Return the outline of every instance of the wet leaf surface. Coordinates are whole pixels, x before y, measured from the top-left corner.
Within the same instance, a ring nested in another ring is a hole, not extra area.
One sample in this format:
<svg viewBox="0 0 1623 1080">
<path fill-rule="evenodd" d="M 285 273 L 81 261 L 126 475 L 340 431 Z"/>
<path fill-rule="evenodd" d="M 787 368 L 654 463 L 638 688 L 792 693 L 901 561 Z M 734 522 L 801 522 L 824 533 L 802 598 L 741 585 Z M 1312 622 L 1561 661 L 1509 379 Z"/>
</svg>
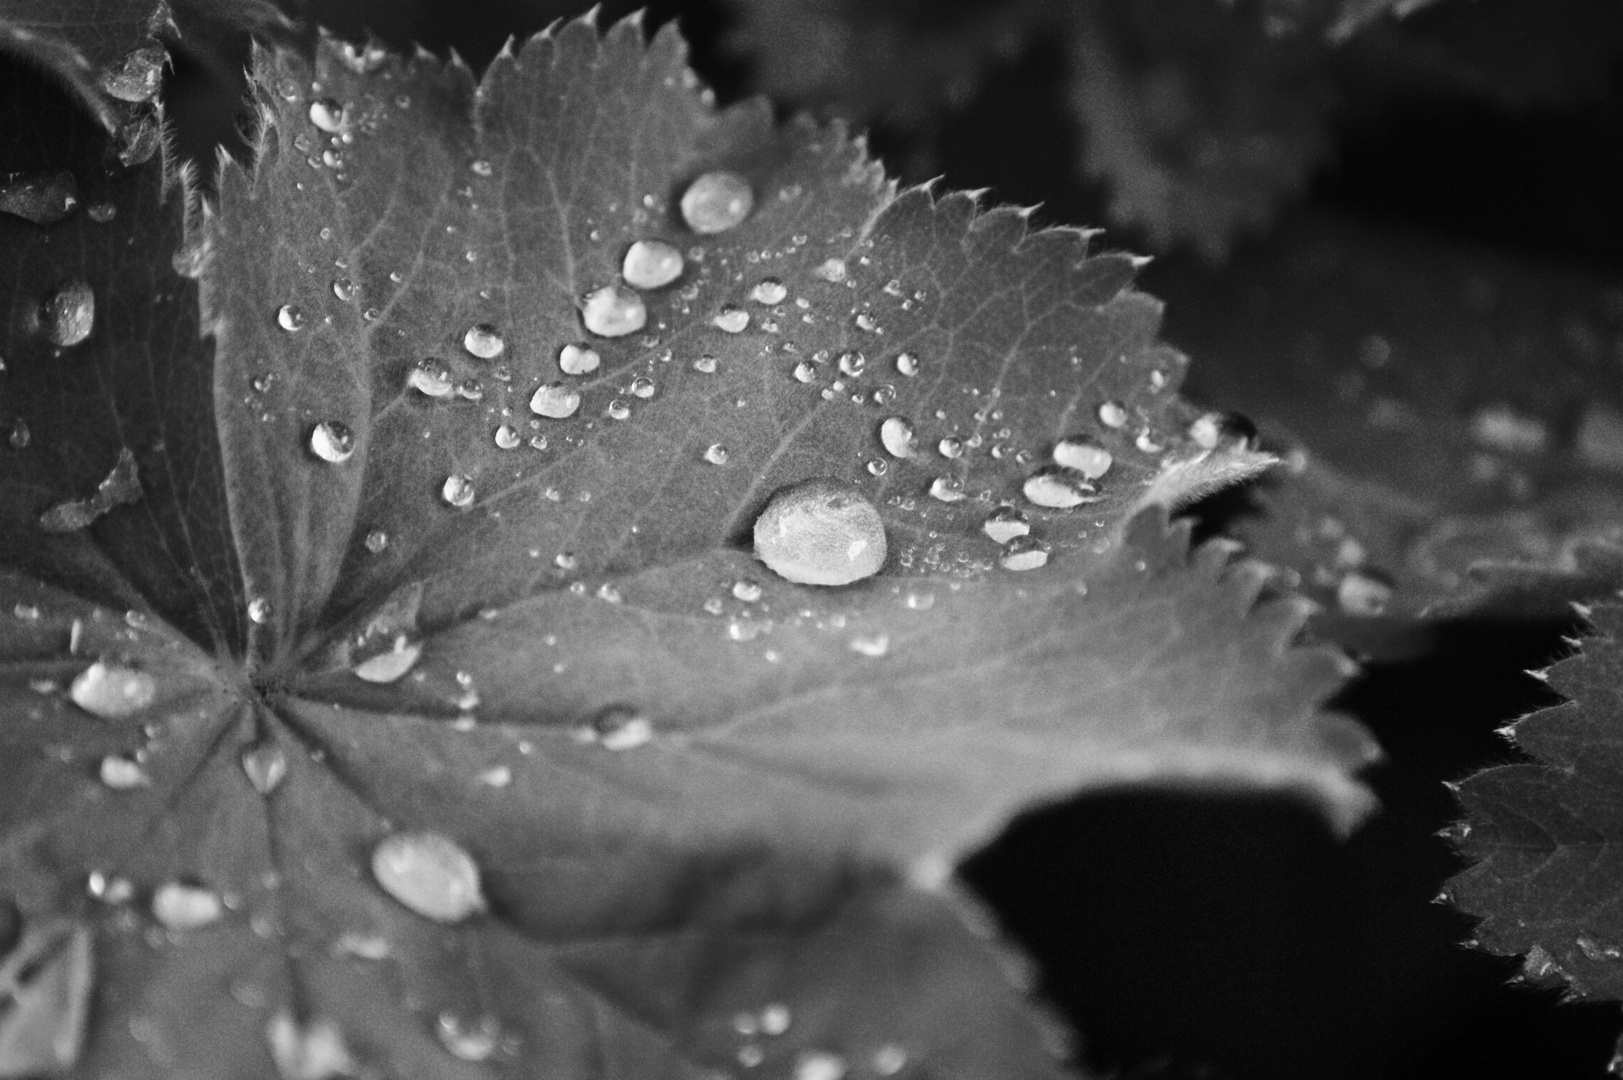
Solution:
<svg viewBox="0 0 1623 1080">
<path fill-rule="evenodd" d="M 87 149 L 79 185 L 117 213 L 49 226 L 3 218 L 8 421 L 30 432 L 6 451 L 0 531 L 0 873 L 27 929 L 71 918 L 95 934 L 96 1016 L 80 1064 L 126 1075 L 685 1075 L 781 1062 L 801 1075 L 1057 1075 L 1053 1031 L 978 913 L 947 882 L 954 864 L 1025 806 L 1084 789 L 1145 785 L 1293 792 L 1348 828 L 1370 807 L 1352 772 L 1374 754 L 1364 732 L 1318 707 L 1346 675 L 1335 653 L 1291 647 L 1305 614 L 1293 601 L 1257 602 L 1261 582 L 1166 520 L 1165 505 L 1267 465 L 1240 440 L 1196 439 L 1175 391 L 1185 360 L 1156 340 L 1160 304 L 1132 288 L 1135 259 L 1089 253 L 1081 231 L 1030 231 L 1022 214 L 890 185 L 839 127 L 773 126 L 764 104 L 714 114 L 690 81 L 675 33 L 570 24 L 498 59 L 479 86 L 460 64 L 355 58 L 324 42 L 313 66 L 287 53 L 257 57 L 257 167 L 223 171 L 216 204 L 193 212 L 155 164 L 107 173 Z M 812 515 L 837 541 L 795 550 L 862 568 L 841 587 L 792 584 L 755 559 L 758 518 L 780 493 L 812 479 L 881 523 L 886 557 L 871 574 L 865 514 Z M 83 336 L 51 334 L 60 281 L 79 281 L 97 301 Z M 683 263 L 670 281 L 668 261 L 625 262 L 636 241 L 669 243 Z M 66 533 L 57 519 L 116 479 L 119 493 Z"/>
</svg>

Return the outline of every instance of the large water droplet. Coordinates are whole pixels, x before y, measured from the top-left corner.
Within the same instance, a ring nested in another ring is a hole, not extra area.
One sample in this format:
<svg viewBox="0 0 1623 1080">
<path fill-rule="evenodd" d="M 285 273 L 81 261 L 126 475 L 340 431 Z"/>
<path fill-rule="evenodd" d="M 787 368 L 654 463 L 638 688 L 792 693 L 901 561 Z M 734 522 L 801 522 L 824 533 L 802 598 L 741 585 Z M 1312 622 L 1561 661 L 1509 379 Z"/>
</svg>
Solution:
<svg viewBox="0 0 1623 1080">
<path fill-rule="evenodd" d="M 594 742 L 609 750 L 617 751 L 635 749 L 652 741 L 653 729 L 651 722 L 635 708 L 627 705 L 611 705 L 598 712 L 589 723 L 578 732 L 579 736 L 583 741 Z"/>
<path fill-rule="evenodd" d="M 833 586 L 849 584 L 877 573 L 884 563 L 887 547 L 883 523 L 875 507 L 852 486 L 833 479 L 814 478 L 777 491 L 754 524 L 754 553 L 773 571 L 791 582 Z"/>
<path fill-rule="evenodd" d="M 500 1045 L 501 1028 L 491 1016 L 482 1016 L 472 1020 L 451 1012 L 442 1012 L 437 1018 L 435 1026 L 436 1035 L 449 1053 L 463 1061 L 480 1062 L 489 1059 Z"/>
<path fill-rule="evenodd" d="M 1125 425 L 1128 419 L 1128 413 L 1125 407 L 1121 402 L 1113 400 L 1107 400 L 1098 407 L 1098 415 L 1101 423 L 1110 428 L 1120 428 Z"/>
<path fill-rule="evenodd" d="M 914 353 L 904 351 L 898 354 L 895 360 L 896 370 L 902 375 L 908 377 L 916 376 L 920 367 L 920 360 Z"/>
<path fill-rule="evenodd" d="M 600 366 L 601 360 L 600 356 L 594 349 L 583 343 L 573 343 L 562 346 L 558 356 L 558 364 L 563 373 L 574 376 L 584 375 L 596 370 Z"/>
<path fill-rule="evenodd" d="M 48 341 L 59 347 L 74 346 L 86 340 L 93 330 L 95 315 L 95 297 L 91 287 L 84 279 L 74 278 L 60 284 L 48 295 L 41 309 L 41 328 Z"/>
<path fill-rule="evenodd" d="M 343 106 L 333 98 L 325 97 L 311 102 L 308 113 L 311 122 L 322 131 L 330 133 L 341 132 L 345 119 Z"/>
<path fill-rule="evenodd" d="M 582 298 L 580 306 L 582 323 L 588 332 L 604 337 L 621 337 L 641 330 L 647 323 L 647 307 L 641 295 L 634 290 L 618 284 L 612 284 L 591 291 Z"/>
<path fill-rule="evenodd" d="M 0 180 L 0 211 L 24 218 L 38 225 L 51 225 L 67 218 L 79 205 L 75 177 L 70 171 L 60 170 L 51 172 L 23 174 Z"/>
<path fill-rule="evenodd" d="M 1049 546 L 1044 542 L 1028 534 L 1015 537 L 1005 544 L 999 558 L 1000 566 L 1012 571 L 1021 571 L 1035 569 L 1045 565 L 1049 557 Z"/>
<path fill-rule="evenodd" d="M 123 719 L 146 709 L 156 697 L 156 682 L 149 673 L 98 660 L 76 676 L 70 686 L 69 697 L 78 706 L 94 716 L 110 720 Z"/>
<path fill-rule="evenodd" d="M 476 495 L 476 488 L 471 478 L 464 474 L 452 474 L 446 478 L 442 486 L 441 493 L 443 500 L 454 508 L 464 509 L 472 505 Z"/>
<path fill-rule="evenodd" d="M 1047 466 L 1028 476 L 1023 484 L 1022 489 L 1026 498 L 1036 505 L 1052 509 L 1067 509 L 1098 500 L 1091 487 L 1077 472 L 1058 466 Z"/>
<path fill-rule="evenodd" d="M 218 921 L 224 914 L 224 905 L 219 895 L 213 890 L 180 882 L 168 882 L 158 887 L 153 894 L 151 907 L 154 918 L 167 929 L 183 931 L 199 929 Z"/>
<path fill-rule="evenodd" d="M 725 332 L 734 334 L 740 333 L 746 329 L 750 320 L 750 314 L 742 308 L 735 305 L 724 305 L 712 320 L 713 325 Z"/>
<path fill-rule="evenodd" d="M 806 384 L 812 383 L 817 379 L 818 371 L 817 366 L 809 360 L 801 360 L 793 370 L 793 377 L 799 382 Z"/>
<path fill-rule="evenodd" d="M 341 1031 L 331 1020 L 319 1018 L 301 1026 L 287 1010 L 272 1015 L 266 1026 L 266 1039 L 277 1071 L 282 1080 L 332 1080 L 336 1077 L 356 1075 L 357 1066 Z"/>
<path fill-rule="evenodd" d="M 758 303 L 769 306 L 779 304 L 787 297 L 788 291 L 783 282 L 775 278 L 765 278 L 756 284 L 751 291 L 750 298 Z"/>
<path fill-rule="evenodd" d="M 672 283 L 680 277 L 684 268 L 684 258 L 679 249 L 668 243 L 661 241 L 640 240 L 633 243 L 627 251 L 623 261 L 622 274 L 627 284 L 639 289 L 656 289 Z"/>
<path fill-rule="evenodd" d="M 861 376 L 866 366 L 866 358 L 860 351 L 849 350 L 839 355 L 838 366 L 842 374 L 851 377 Z"/>
<path fill-rule="evenodd" d="M 447 397 L 454 392 L 455 384 L 450 372 L 445 363 L 437 358 L 430 357 L 419 361 L 407 372 L 407 385 L 429 397 L 438 398 Z"/>
<path fill-rule="evenodd" d="M 630 406 L 621 399 L 615 398 L 610 401 L 606 409 L 606 413 L 612 420 L 624 420 L 629 418 L 631 414 Z"/>
<path fill-rule="evenodd" d="M 416 663 L 422 652 L 421 644 L 412 640 L 409 636 L 402 634 L 394 637 L 390 648 L 354 665 L 351 670 L 361 680 L 376 684 L 385 684 L 395 682 L 406 674 Z"/>
<path fill-rule="evenodd" d="M 716 234 L 736 227 L 747 217 L 753 208 L 754 198 L 750 185 L 739 175 L 725 171 L 716 171 L 703 174 L 694 180 L 684 192 L 680 201 L 680 209 L 683 219 L 693 231 L 703 234 Z"/>
<path fill-rule="evenodd" d="M 280 748 L 272 744 L 264 744 L 245 751 L 240 758 L 241 767 L 255 790 L 262 795 L 269 795 L 277 788 L 285 777 L 288 769 L 287 758 Z"/>
<path fill-rule="evenodd" d="M 165 55 L 163 47 L 154 45 L 132 51 L 116 66 L 104 71 L 101 82 L 103 90 L 109 95 L 121 101 L 136 103 L 148 101 L 156 94 L 161 81 L 161 73 Z"/>
<path fill-rule="evenodd" d="M 917 451 L 914 428 L 906 418 L 894 416 L 884 420 L 880 427 L 880 439 L 887 452 L 898 458 L 909 458 L 915 455 Z"/>
<path fill-rule="evenodd" d="M 299 306 L 291 304 L 285 304 L 278 309 L 276 317 L 279 326 L 284 330 L 290 332 L 298 331 L 305 324 L 306 318 L 302 310 Z"/>
<path fill-rule="evenodd" d="M 933 480 L 929 489 L 929 494 L 940 501 L 950 503 L 964 500 L 966 496 L 963 483 L 956 477 L 943 475 L 937 477 Z"/>
<path fill-rule="evenodd" d="M 1077 471 L 1087 480 L 1099 479 L 1112 467 L 1113 455 L 1095 440 L 1086 436 L 1077 436 L 1060 440 L 1052 449 L 1052 459 L 1057 465 Z"/>
<path fill-rule="evenodd" d="M 1030 526 L 1026 516 L 1014 507 L 1005 505 L 994 509 L 983 522 L 983 531 L 997 544 L 1006 544 L 1015 538 L 1027 535 L 1030 531 Z"/>
<path fill-rule="evenodd" d="M 463 346 L 468 353 L 480 359 L 492 359 L 500 355 L 505 350 L 505 341 L 501 333 L 489 323 L 480 323 L 467 328 L 463 338 Z"/>
<path fill-rule="evenodd" d="M 706 461 L 715 465 L 725 465 L 729 458 L 729 450 L 724 444 L 716 443 L 710 445 L 704 452 L 703 456 Z"/>
<path fill-rule="evenodd" d="M 471 856 L 456 842 L 439 833 L 424 831 L 397 833 L 387 837 L 374 848 L 371 862 L 374 877 L 385 892 L 414 912 L 434 921 L 448 924 L 462 921 L 485 909 L 478 869 Z"/>
<path fill-rule="evenodd" d="M 355 439 L 352 431 L 345 425 L 336 421 L 322 421 L 313 428 L 309 437 L 309 447 L 318 459 L 331 463 L 341 463 L 348 460 L 353 454 L 355 449 Z"/>
<path fill-rule="evenodd" d="M 144 767 L 133 758 L 120 755 L 108 755 L 101 760 L 98 771 L 101 782 L 110 789 L 124 791 L 151 784 L 151 779 Z"/>
<path fill-rule="evenodd" d="M 579 392 L 561 382 L 554 381 L 542 384 L 533 394 L 529 406 L 531 411 L 541 416 L 556 419 L 568 418 L 577 412 L 581 403 L 581 396 Z"/>
</svg>

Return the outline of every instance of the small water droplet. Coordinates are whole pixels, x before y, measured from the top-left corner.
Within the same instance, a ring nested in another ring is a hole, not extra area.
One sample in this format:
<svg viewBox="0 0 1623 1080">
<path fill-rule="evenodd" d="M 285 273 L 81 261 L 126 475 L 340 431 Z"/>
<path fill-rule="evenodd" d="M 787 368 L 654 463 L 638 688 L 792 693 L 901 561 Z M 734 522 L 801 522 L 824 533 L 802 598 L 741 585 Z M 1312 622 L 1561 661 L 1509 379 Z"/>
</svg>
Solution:
<svg viewBox="0 0 1623 1080">
<path fill-rule="evenodd" d="M 468 353 L 480 359 L 492 359 L 498 356 L 504 351 L 505 343 L 503 336 L 495 327 L 487 323 L 479 323 L 468 328 L 463 337 L 463 346 Z"/>
<path fill-rule="evenodd" d="M 521 435 L 517 428 L 509 424 L 502 424 L 496 430 L 494 436 L 495 445 L 501 449 L 513 449 L 519 446 L 521 442 Z"/>
<path fill-rule="evenodd" d="M 914 429 L 911 423 L 903 417 L 893 416 L 884 420 L 880 427 L 880 439 L 887 452 L 898 458 L 909 458 L 917 454 L 917 448 Z"/>
<path fill-rule="evenodd" d="M 716 443 L 710 445 L 704 452 L 703 456 L 706 461 L 715 465 L 723 465 L 727 463 L 729 456 L 728 448 L 724 444 Z"/>
<path fill-rule="evenodd" d="M 1052 451 L 1052 460 L 1059 466 L 1074 470 L 1088 480 L 1093 480 L 1103 476 L 1112 467 L 1113 455 L 1095 440 L 1086 436 L 1076 436 L 1063 439 L 1056 443 Z"/>
<path fill-rule="evenodd" d="M 626 283 L 637 289 L 657 289 L 676 281 L 684 271 L 684 259 L 680 250 L 673 245 L 662 241 L 638 240 L 627 249 L 622 266 L 622 275 Z"/>
<path fill-rule="evenodd" d="M 703 234 L 716 234 L 732 229 L 744 221 L 753 208 L 754 196 L 750 185 L 739 175 L 725 171 L 716 171 L 703 174 L 694 180 L 680 198 L 680 211 L 684 220 L 693 231 Z"/>
<path fill-rule="evenodd" d="M 345 425 L 336 421 L 321 421 L 311 431 L 308 442 L 311 451 L 317 458 L 330 463 L 341 463 L 351 459 L 355 450 L 356 442 L 352 431 Z"/>
<path fill-rule="evenodd" d="M 345 120 L 345 111 L 342 105 L 333 98 L 323 97 L 312 102 L 308 111 L 310 121 L 319 129 L 328 133 L 339 133 L 343 127 Z"/>
<path fill-rule="evenodd" d="M 962 481 L 956 477 L 943 475 L 937 477 L 933 480 L 929 489 L 929 494 L 940 501 L 949 503 L 961 501 L 967 498 Z"/>
<path fill-rule="evenodd" d="M 843 1058 L 836 1054 L 822 1051 L 802 1051 L 798 1057 L 794 1069 L 793 1080 L 843 1080 L 846 1073 L 846 1064 Z"/>
<path fill-rule="evenodd" d="M 906 1066 L 908 1058 L 906 1051 L 902 1047 L 892 1044 L 888 1044 L 875 1051 L 872 1060 L 872 1066 L 875 1073 L 882 1077 L 893 1076 Z"/>
<path fill-rule="evenodd" d="M 481 401 L 484 395 L 484 388 L 482 382 L 476 378 L 467 378 L 458 383 L 456 387 L 456 392 L 459 397 L 472 401 Z"/>
<path fill-rule="evenodd" d="M 355 295 L 356 289 L 352 280 L 346 277 L 339 277 L 332 281 L 331 288 L 334 295 L 338 300 L 347 302 Z"/>
<path fill-rule="evenodd" d="M 292 332 L 300 330 L 306 322 L 306 318 L 302 310 L 299 306 L 291 304 L 285 304 L 278 309 L 276 317 L 279 326 L 285 331 Z"/>
<path fill-rule="evenodd" d="M 647 399 L 653 397 L 656 391 L 656 384 L 651 380 L 645 377 L 638 377 L 633 379 L 629 387 L 630 392 L 635 396 L 641 399 Z"/>
<path fill-rule="evenodd" d="M 459 509 L 465 509 L 473 503 L 476 493 L 475 485 L 470 477 L 464 474 L 452 474 L 444 481 L 441 491 L 442 498 L 448 504 Z"/>
<path fill-rule="evenodd" d="M 888 652 L 890 644 L 889 635 L 882 633 L 871 635 L 852 638 L 848 643 L 848 648 L 852 651 L 871 658 L 877 658 L 885 656 Z"/>
<path fill-rule="evenodd" d="M 709 354 L 704 354 L 694 360 L 692 366 L 696 371 L 706 374 L 714 374 L 718 369 L 718 358 Z"/>
<path fill-rule="evenodd" d="M 341 1031 L 331 1020 L 319 1018 L 301 1026 L 288 1011 L 279 1011 L 266 1024 L 266 1037 L 273 1061 L 281 1080 L 333 1080 L 337 1077 L 355 1075 L 357 1067 Z"/>
<path fill-rule="evenodd" d="M 364 545 L 370 553 L 377 554 L 383 552 L 389 544 L 389 538 L 387 532 L 381 529 L 374 528 L 368 532 L 364 540 Z"/>
<path fill-rule="evenodd" d="M 920 367 L 920 360 L 914 353 L 904 351 L 898 354 L 895 360 L 895 368 L 902 376 L 911 377 L 916 376 Z"/>
<path fill-rule="evenodd" d="M 529 406 L 531 411 L 541 416 L 556 419 L 563 419 L 574 415 L 579 409 L 581 402 L 581 394 L 562 382 L 555 381 L 542 384 L 533 394 Z"/>
<path fill-rule="evenodd" d="M 866 358 L 860 351 L 849 350 L 839 355 L 838 366 L 842 374 L 851 377 L 860 376 L 866 368 Z"/>
<path fill-rule="evenodd" d="M 442 1012 L 436 1019 L 435 1032 L 439 1040 L 449 1053 L 462 1060 L 472 1062 L 481 1062 L 490 1058 L 500 1046 L 501 1028 L 494 1018 L 485 1015 L 472 1020 L 450 1012 Z"/>
<path fill-rule="evenodd" d="M 1006 544 L 1015 538 L 1027 535 L 1030 531 L 1030 525 L 1025 515 L 1014 507 L 1005 505 L 994 509 L 983 522 L 982 529 L 997 544 Z"/>
<path fill-rule="evenodd" d="M 587 725 L 577 733 L 583 741 L 593 742 L 609 750 L 618 751 L 634 749 L 650 743 L 653 736 L 653 729 L 649 720 L 633 707 L 626 705 L 611 705 L 599 711 Z"/>
<path fill-rule="evenodd" d="M 99 767 L 99 778 L 104 785 L 113 790 L 124 791 L 150 785 L 151 779 L 143 766 L 132 758 L 120 755 L 108 755 L 101 760 Z"/>
<path fill-rule="evenodd" d="M 764 1007 L 759 1014 L 758 1023 L 761 1033 L 775 1037 L 786 1033 L 791 1025 L 791 1013 L 788 1007 L 780 1003 L 773 1003 Z"/>
<path fill-rule="evenodd" d="M 750 320 L 749 313 L 742 308 L 735 305 L 725 305 L 712 319 L 712 324 L 724 332 L 734 334 L 739 333 L 746 329 Z"/>
<path fill-rule="evenodd" d="M 287 758 L 280 748 L 272 744 L 262 744 L 244 752 L 240 759 L 241 768 L 256 792 L 263 796 L 268 796 L 277 788 L 285 777 L 288 769 Z"/>
<path fill-rule="evenodd" d="M 558 360 L 559 367 L 566 375 L 584 375 L 596 370 L 600 366 L 601 358 L 597 352 L 584 343 L 571 343 L 563 346 L 559 351 Z"/>
<path fill-rule="evenodd" d="M 835 258 L 829 258 L 822 263 L 813 271 L 816 276 L 831 283 L 838 283 L 845 280 L 847 276 L 847 264 L 843 259 Z"/>
<path fill-rule="evenodd" d="M 252 622 L 259 625 L 268 623 L 273 613 L 270 601 L 263 597 L 252 597 L 247 604 L 247 615 Z"/>
<path fill-rule="evenodd" d="M 442 398 L 454 393 L 455 385 L 449 370 L 442 360 L 430 356 L 417 362 L 407 373 L 407 385 L 432 398 Z"/>
<path fill-rule="evenodd" d="M 1060 466 L 1046 466 L 1028 476 L 1021 487 L 1026 498 L 1036 505 L 1051 509 L 1068 509 L 1097 500 L 1094 490 L 1077 472 Z"/>
<path fill-rule="evenodd" d="M 60 284 L 47 295 L 41 310 L 41 328 L 47 340 L 58 347 L 70 347 L 81 343 L 89 337 L 94 327 L 95 313 L 95 297 L 91 287 L 84 279 L 74 278 Z"/>
<path fill-rule="evenodd" d="M 486 909 L 478 869 L 471 855 L 453 840 L 435 831 L 395 833 L 385 838 L 374 848 L 371 861 L 374 878 L 383 890 L 410 910 L 431 920 L 448 924 L 462 921 Z"/>
<path fill-rule="evenodd" d="M 1215 411 L 1204 414 L 1191 423 L 1188 432 L 1189 438 L 1202 450 L 1212 450 L 1225 443 L 1238 442 L 1249 447 L 1255 443 L 1258 434 L 1255 425 L 1241 414 Z"/>
<path fill-rule="evenodd" d="M 759 583 L 746 578 L 735 582 L 731 589 L 732 594 L 736 599 L 748 603 L 754 603 L 761 598 L 763 591 Z"/>
<path fill-rule="evenodd" d="M 1011 571 L 1021 571 L 1035 569 L 1045 565 L 1049 557 L 1049 546 L 1044 542 L 1030 535 L 1019 535 L 1010 540 L 1004 546 L 999 558 L 1000 565 Z"/>
<path fill-rule="evenodd" d="M 781 303 L 786 299 L 788 292 L 787 288 L 780 279 L 773 278 L 764 278 L 751 289 L 750 298 L 757 303 L 769 306 Z"/>
<path fill-rule="evenodd" d="M 26 422 L 19 418 L 14 421 L 8 434 L 8 443 L 13 450 L 25 450 L 31 442 L 31 430 Z"/>
<path fill-rule="evenodd" d="M 393 639 L 389 649 L 371 656 L 352 667 L 352 673 L 364 681 L 375 684 L 388 684 L 399 680 L 414 666 L 421 654 L 422 646 L 404 634 L 398 634 Z"/>
<path fill-rule="evenodd" d="M 960 458 L 964 449 L 963 439 L 948 436 L 940 440 L 937 449 L 941 456 L 950 460 Z"/>
<path fill-rule="evenodd" d="M 811 361 L 801 360 L 793 370 L 793 377 L 799 382 L 806 384 L 814 382 L 817 377 L 818 369 Z"/>
<path fill-rule="evenodd" d="M 185 931 L 199 929 L 218 921 L 224 914 L 224 905 L 219 895 L 211 889 L 179 882 L 168 882 L 158 887 L 152 896 L 151 909 L 156 920 L 170 930 Z"/>
<path fill-rule="evenodd" d="M 1370 570 L 1351 570 L 1342 577 L 1337 587 L 1336 596 L 1337 604 L 1344 613 L 1357 616 L 1377 616 L 1385 612 L 1391 601 L 1394 591 L 1393 584 Z"/>
<path fill-rule="evenodd" d="M 876 477 L 883 476 L 888 470 L 888 465 L 883 459 L 872 459 L 867 462 L 865 466 L 866 470 L 872 475 Z"/>
<path fill-rule="evenodd" d="M 791 582 L 833 586 L 849 584 L 877 573 L 884 563 L 887 547 L 883 523 L 875 507 L 852 486 L 833 479 L 812 478 L 777 491 L 754 524 L 754 553 L 772 570 Z"/>
<path fill-rule="evenodd" d="M 1101 404 L 1098 408 L 1098 416 L 1101 423 L 1110 428 L 1115 429 L 1120 428 L 1127 423 L 1128 415 L 1126 408 L 1120 401 L 1110 400 Z"/>
<path fill-rule="evenodd" d="M 129 667 L 97 661 L 76 676 L 69 688 L 69 699 L 87 712 L 102 719 L 114 720 L 127 718 L 151 705 L 156 696 L 156 682 L 150 674 Z"/>
<path fill-rule="evenodd" d="M 587 332 L 604 337 L 621 337 L 640 331 L 647 323 L 647 307 L 641 295 L 633 289 L 617 284 L 611 284 L 591 291 L 581 298 L 580 307 L 582 323 Z"/>
</svg>

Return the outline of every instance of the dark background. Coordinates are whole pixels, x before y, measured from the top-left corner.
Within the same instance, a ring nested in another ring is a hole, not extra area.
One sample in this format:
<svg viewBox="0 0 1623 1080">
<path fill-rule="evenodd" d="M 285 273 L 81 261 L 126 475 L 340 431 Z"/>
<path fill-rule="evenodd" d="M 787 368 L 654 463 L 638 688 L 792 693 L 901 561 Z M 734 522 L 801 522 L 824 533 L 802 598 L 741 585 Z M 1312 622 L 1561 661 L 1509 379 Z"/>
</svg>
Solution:
<svg viewBox="0 0 1623 1080">
<path fill-rule="evenodd" d="M 1432 650 L 1415 659 L 1370 665 L 1336 703 L 1372 727 L 1389 756 L 1370 776 L 1385 811 L 1345 844 L 1331 838 L 1308 810 L 1280 801 L 1150 796 L 1092 797 L 1029 815 L 968 866 L 967 877 L 1040 964 L 1045 996 L 1081 1032 L 1087 1064 L 1133 1076 L 1268 1078 L 1604 1077 L 1621 1024 L 1616 1004 L 1563 1004 L 1557 991 L 1510 984 L 1518 963 L 1463 948 L 1471 921 L 1433 898 L 1461 864 L 1440 836 L 1458 812 L 1444 782 L 1515 756 L 1493 729 L 1554 699 L 1545 686 L 1522 673 L 1564 655 L 1577 624 L 1460 623 L 1436 626 Z M 1623 279 L 1623 62 L 1593 72 L 1595 88 L 1564 101 L 1517 106 L 1436 85 L 1414 95 L 1375 94 L 1338 114 L 1335 161 L 1316 177 L 1306 201 L 1513 253 L 1551 257 Z M 977 93 L 931 131 L 875 129 L 872 144 L 891 163 L 927 160 L 949 188 L 992 187 L 995 200 L 1043 206 L 1042 220 L 1091 225 L 1103 221 L 1101 190 L 1076 178 L 1074 129 L 1061 95 L 1064 56 L 1041 44 L 994 68 Z M 371 30 L 391 44 L 455 50 L 479 69 L 510 35 L 523 36 L 584 7 L 553 0 L 319 0 L 315 18 L 351 40 Z M 236 71 L 180 54 L 167 89 L 184 150 L 203 159 L 215 143 L 234 144 Z M 1475 35 L 1504 50 L 1561 50 L 1571 42 L 1526 37 L 1528 21 L 1505 13 L 1548 5 L 1582 13 L 1618 0 L 1450 0 L 1412 20 L 1419 33 Z M 650 25 L 679 18 L 699 70 L 726 103 L 750 91 L 749 65 L 721 45 L 731 13 L 719 0 L 654 3 Z M 1113 245 L 1143 248 L 1130 231 L 1112 230 Z M 616 1 L 605 18 L 632 9 Z M 1155 292 L 1154 265 L 1142 283 Z"/>
</svg>

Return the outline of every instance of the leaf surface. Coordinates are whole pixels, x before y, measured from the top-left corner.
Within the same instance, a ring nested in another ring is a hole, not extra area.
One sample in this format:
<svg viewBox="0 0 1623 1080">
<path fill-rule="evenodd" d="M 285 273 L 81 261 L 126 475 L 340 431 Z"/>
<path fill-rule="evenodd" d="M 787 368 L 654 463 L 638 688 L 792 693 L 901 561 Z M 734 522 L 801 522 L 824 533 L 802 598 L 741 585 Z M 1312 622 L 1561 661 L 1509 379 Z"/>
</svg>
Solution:
<svg viewBox="0 0 1623 1080">
<path fill-rule="evenodd" d="M 14 314 L 4 353 L 29 438 L 6 473 L 0 870 L 27 925 L 66 919 L 95 931 L 98 1009 L 83 1061 L 125 1075 L 329 1075 L 374 1066 L 393 1075 L 692 1075 L 764 1061 L 858 1074 L 1055 1075 L 1052 1027 L 1020 994 L 980 915 L 945 882 L 955 861 L 1025 806 L 1085 789 L 1148 783 L 1291 791 L 1349 827 L 1370 805 L 1351 773 L 1374 753 L 1362 730 L 1317 708 L 1346 674 L 1335 653 L 1289 647 L 1305 615 L 1288 600 L 1257 605 L 1257 580 L 1229 571 L 1225 544 L 1195 548 L 1165 514 L 1210 479 L 1248 476 L 1270 460 L 1239 445 L 1195 446 L 1175 390 L 1184 359 L 1155 339 L 1160 305 L 1131 287 L 1135 259 L 1090 253 L 1079 230 L 1028 231 L 1022 214 L 892 186 L 839 127 L 773 126 L 764 104 L 715 114 L 692 85 L 676 35 L 573 22 L 498 59 L 479 85 L 459 64 L 387 59 L 362 71 L 328 42 L 310 65 L 286 52 L 259 56 L 257 165 L 221 173 L 217 202 L 184 222 L 182 193 L 150 166 L 108 176 L 115 218 L 3 223 Z M 878 575 L 839 589 L 790 584 L 751 556 L 751 526 L 777 490 L 815 476 L 839 480 L 879 510 L 889 553 Z M 636 294 L 647 324 L 620 337 L 589 333 L 592 294 L 617 282 L 633 242 L 659 239 L 684 253 L 680 277 Z M 1065 437 L 1090 438 L 1112 461 L 1079 508 L 1049 510 L 1028 500 L 1027 483 Z M 747 182 L 754 208 L 731 228 L 699 234 L 679 209 L 691 183 L 719 169 Z M 92 332 L 61 346 L 61 292 L 86 250 L 105 259 Z M 998 505 L 1018 507 L 1034 537 L 1006 550 L 981 528 Z M 532 413 L 532 394 L 555 382 L 580 396 L 566 416 Z"/>
</svg>

